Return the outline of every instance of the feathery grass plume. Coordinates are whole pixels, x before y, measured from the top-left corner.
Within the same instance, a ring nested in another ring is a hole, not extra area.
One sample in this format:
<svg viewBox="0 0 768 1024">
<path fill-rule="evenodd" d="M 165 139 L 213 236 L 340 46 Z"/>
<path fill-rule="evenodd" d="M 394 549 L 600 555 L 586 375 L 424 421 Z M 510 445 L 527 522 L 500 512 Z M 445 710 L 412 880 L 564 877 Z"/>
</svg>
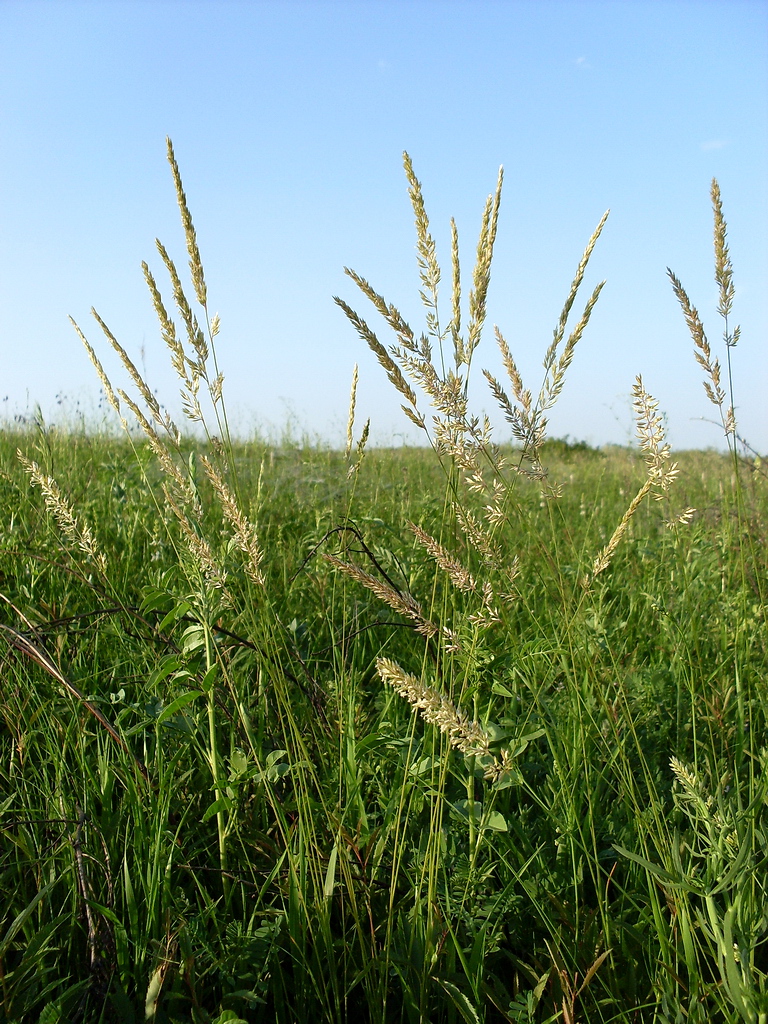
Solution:
<svg viewBox="0 0 768 1024">
<path fill-rule="evenodd" d="M 731 312 L 735 293 L 732 266 L 728 247 L 726 242 L 727 226 L 723 215 L 720 189 L 717 180 L 713 178 L 711 185 L 711 198 L 713 206 L 714 225 L 715 278 L 719 291 L 718 312 L 725 320 L 724 342 L 728 348 L 737 346 L 740 334 L 740 327 L 736 327 L 732 334 L 728 329 L 728 318 Z"/>
<path fill-rule="evenodd" d="M 170 352 L 172 366 L 178 376 L 184 380 L 187 376 L 187 363 L 183 347 L 176 334 L 176 326 L 168 314 L 163 302 L 161 294 L 147 263 L 143 261 L 141 266 L 146 282 L 151 294 L 154 308 L 161 328 L 161 335 Z"/>
<path fill-rule="evenodd" d="M 512 385 L 512 391 L 515 401 L 511 403 L 500 383 L 487 370 L 483 370 L 492 392 L 512 429 L 513 437 L 522 445 L 524 452 L 536 447 L 535 426 L 533 417 L 532 396 L 531 391 L 524 388 L 522 379 L 509 347 L 499 328 L 495 326 L 495 335 L 506 372 Z"/>
<path fill-rule="evenodd" d="M 582 581 L 583 587 L 588 588 L 596 576 L 608 568 L 615 552 L 624 536 L 635 513 L 646 496 L 650 494 L 657 500 L 662 500 L 679 473 L 677 463 L 669 463 L 671 446 L 666 442 L 662 417 L 658 412 L 658 402 L 645 389 L 642 378 L 639 374 L 633 389 L 634 400 L 633 405 L 637 425 L 636 432 L 641 451 L 645 453 L 645 461 L 647 468 L 647 478 L 629 505 L 608 543 L 595 558 L 591 571 Z M 695 509 L 688 509 L 677 519 L 681 523 L 688 522 Z"/>
<path fill-rule="evenodd" d="M 676 275 L 667 267 L 667 272 L 693 340 L 695 358 L 707 375 L 703 385 L 708 398 L 718 409 L 726 438 L 730 448 L 736 437 L 736 426 L 731 355 L 731 349 L 736 346 L 740 337 L 740 326 L 730 331 L 729 322 L 735 292 L 731 260 L 726 240 L 727 226 L 723 215 L 720 189 L 717 180 L 712 178 L 711 195 L 714 219 L 714 238 L 715 280 L 719 289 L 718 312 L 724 320 L 723 338 L 726 348 L 729 404 L 726 408 L 726 394 L 721 382 L 721 369 L 718 358 L 713 357 L 699 314 Z"/>
<path fill-rule="evenodd" d="M 65 497 L 55 479 L 51 476 L 44 474 L 36 462 L 27 458 L 21 451 L 17 449 L 17 458 L 29 476 L 33 486 L 38 486 L 41 490 L 46 508 L 53 517 L 64 535 L 82 551 L 101 574 L 105 576 L 107 569 L 106 557 L 100 550 L 88 525 L 79 521 L 69 500 Z"/>
<path fill-rule="evenodd" d="M 589 260 L 609 215 L 610 211 L 606 211 L 590 239 L 583 254 L 556 327 L 553 332 L 553 340 L 544 358 L 545 380 L 540 393 L 538 404 L 542 410 L 550 408 L 559 396 L 565 372 L 572 359 L 575 346 L 582 336 L 600 292 L 606 281 L 600 282 L 593 291 L 579 322 L 573 330 L 557 365 L 555 359 L 563 339 L 568 318 L 579 289 L 582 283 Z"/>
<path fill-rule="evenodd" d="M 513 767 L 513 761 L 506 749 L 495 755 L 490 746 L 492 738 L 479 722 L 473 720 L 459 707 L 432 687 L 427 686 L 414 676 L 406 672 L 395 662 L 387 658 L 379 657 L 376 664 L 378 673 L 381 679 L 412 705 L 414 711 L 419 711 L 426 722 L 437 725 L 448 738 L 451 745 L 466 756 L 474 756 L 491 760 L 484 772 L 485 778 L 495 781 L 506 771 Z"/>
<path fill-rule="evenodd" d="M 726 348 L 726 355 L 728 378 L 729 404 L 726 414 L 724 426 L 726 435 L 736 437 L 736 426 L 731 349 L 736 346 L 740 337 L 739 325 L 731 332 L 729 328 L 729 318 L 732 308 L 735 291 L 733 283 L 733 274 L 729 251 L 726 241 L 727 227 L 723 214 L 721 196 L 718 182 L 713 177 L 711 185 L 711 198 L 713 206 L 714 225 L 715 278 L 719 291 L 718 312 L 724 320 L 723 338 Z"/>
<path fill-rule="evenodd" d="M 544 413 L 553 407 L 562 392 L 566 373 L 573 359 L 576 346 L 582 337 L 605 282 L 600 282 L 593 291 L 578 322 L 571 332 L 561 352 L 567 322 L 594 248 L 609 215 L 607 210 L 591 237 L 581 258 L 543 363 L 545 375 L 535 406 L 530 391 L 524 388 L 523 381 L 506 340 L 499 329 L 495 328 L 496 339 L 507 375 L 512 386 L 512 401 L 496 377 L 486 370 L 482 370 L 492 394 L 512 429 L 513 438 L 522 445 L 522 458 L 527 464 L 527 469 L 520 463 L 518 470 L 535 479 L 545 480 L 546 472 L 540 461 L 539 453 L 545 439 L 548 420 Z M 556 496 L 556 489 L 545 491 L 547 497 Z"/>
<path fill-rule="evenodd" d="M 334 301 L 344 312 L 361 337 L 376 355 L 379 362 L 386 372 L 389 379 L 398 392 L 404 396 L 413 410 L 405 410 L 407 415 L 418 425 L 423 425 L 416 408 L 417 404 L 416 396 L 412 389 L 407 383 L 400 369 L 365 321 L 360 317 L 339 297 L 334 297 Z M 418 417 L 418 421 L 414 417 Z"/>
<path fill-rule="evenodd" d="M 354 462 L 350 465 L 347 471 L 347 479 L 350 479 L 359 472 L 366 451 L 366 447 L 370 431 L 370 417 L 366 422 L 356 446 L 356 454 Z"/>
<path fill-rule="evenodd" d="M 356 330 L 374 352 L 394 386 L 409 402 L 402 408 L 412 422 L 427 432 L 426 421 L 416 408 L 416 397 L 406 377 L 423 391 L 436 411 L 432 423 L 431 440 L 440 455 L 446 455 L 479 485 L 482 478 L 481 463 L 501 467 L 500 453 L 491 442 L 490 421 L 469 416 L 467 391 L 469 366 L 485 321 L 487 296 L 499 212 L 503 175 L 500 169 L 495 193 L 488 197 L 483 213 L 469 304 L 469 323 L 467 340 L 461 337 L 461 281 L 456 223 L 451 221 L 452 296 L 451 320 L 445 331 L 441 331 L 438 313 L 438 290 L 440 270 L 425 208 L 421 186 L 406 152 L 404 163 L 416 224 L 418 261 L 422 287 L 420 295 L 427 308 L 427 329 L 417 340 L 394 306 L 390 305 L 359 275 L 347 268 L 346 272 L 383 317 L 397 337 L 397 344 L 385 348 L 364 320 L 337 296 L 336 301 Z M 446 370 L 443 349 L 444 339 L 449 336 L 453 339 L 454 367 Z M 440 368 L 433 362 L 432 341 L 437 341 L 440 349 Z M 468 367 L 465 373 L 460 372 L 462 366 Z"/>
<path fill-rule="evenodd" d="M 653 482 L 648 478 L 631 502 L 615 530 L 608 543 L 596 557 L 590 573 L 584 578 L 583 583 L 585 589 L 589 587 L 594 579 L 610 565 L 616 550 L 621 542 L 636 511 L 653 487 Z"/>
<path fill-rule="evenodd" d="M 175 264 L 160 241 L 156 239 L 156 246 L 171 279 L 176 306 L 184 322 L 189 343 L 197 356 L 196 362 L 187 357 L 188 365 L 200 376 L 205 378 L 206 372 L 206 365 L 209 355 L 209 349 L 202 330 L 195 316 L 187 299 Z"/>
<path fill-rule="evenodd" d="M 125 350 L 96 310 L 92 308 L 91 313 L 114 350 L 118 355 L 155 422 L 168 436 L 173 447 L 178 451 L 181 443 L 181 434 L 169 413 L 163 413 L 156 397 Z M 123 426 L 127 430 L 127 424 L 120 411 L 119 402 L 110 382 L 94 351 L 74 319 L 70 317 L 70 321 L 85 347 L 90 359 L 97 371 L 110 403 L 120 417 Z M 124 400 L 135 416 L 152 444 L 161 449 L 165 448 L 158 435 L 138 406 L 122 389 L 117 389 L 117 394 Z"/>
<path fill-rule="evenodd" d="M 96 310 L 92 306 L 91 313 L 120 359 L 157 423 L 163 426 L 163 418 L 158 401 L 148 384 L 144 380 L 135 365 Z"/>
<path fill-rule="evenodd" d="M 471 547 L 478 551 L 486 567 L 493 570 L 504 571 L 504 559 L 500 548 L 492 539 L 484 526 L 471 511 L 454 502 L 452 509 L 457 522 Z"/>
<path fill-rule="evenodd" d="M 197 358 L 190 358 L 184 350 L 181 342 L 176 339 L 175 327 L 172 338 L 169 333 L 165 340 L 171 351 L 172 364 L 182 382 L 180 392 L 184 413 L 191 422 L 205 423 L 199 395 L 201 381 L 206 382 L 212 392 L 207 367 L 209 349 L 203 333 L 185 295 L 176 267 L 162 244 L 156 239 L 156 245 L 165 265 L 172 282 L 175 303 L 185 325 L 188 341 Z M 159 306 L 153 287 L 153 280 L 147 279 L 147 280 L 165 337 L 169 320 L 161 300 Z"/>
<path fill-rule="evenodd" d="M 449 327 L 454 347 L 454 365 L 457 373 L 462 364 L 466 362 L 466 352 L 463 340 L 461 336 L 461 280 L 459 250 L 458 231 L 455 220 L 451 217 L 451 251 L 452 273 L 452 317 Z"/>
<path fill-rule="evenodd" d="M 356 395 L 359 376 L 358 365 L 355 364 L 353 372 L 350 396 L 345 452 L 345 459 L 349 461 L 354 443 L 354 426 L 356 403 Z M 359 470 L 364 456 L 370 430 L 370 417 L 366 422 L 356 447 L 356 457 L 354 462 L 348 466 L 347 479 L 351 479 Z"/>
<path fill-rule="evenodd" d="M 476 263 L 473 274 L 473 284 L 469 298 L 469 319 L 466 344 L 464 348 L 464 361 L 469 368 L 473 354 L 479 343 L 486 316 L 487 293 L 489 288 L 494 246 L 496 237 L 503 179 L 503 168 L 499 168 L 496 191 L 487 198 L 481 224 L 481 229 L 477 249 Z"/>
<path fill-rule="evenodd" d="M 420 605 L 410 594 L 402 594 L 386 583 L 378 579 L 356 565 L 345 561 L 333 555 L 325 553 L 323 558 L 347 576 L 364 586 L 395 611 L 409 618 L 417 624 L 417 632 L 429 639 L 436 637 L 441 633 L 440 627 L 426 618 Z"/>
<path fill-rule="evenodd" d="M 219 590 L 225 591 L 226 577 L 226 572 L 221 569 L 206 538 L 194 527 L 185 511 L 176 499 L 171 488 L 167 483 L 163 481 L 162 488 L 165 500 L 177 519 L 183 536 L 194 563 L 206 583 Z"/>
<path fill-rule="evenodd" d="M 384 318 L 397 337 L 398 343 L 387 350 L 362 318 L 337 296 L 335 300 L 362 338 L 374 352 L 394 386 L 408 401 L 403 410 L 413 423 L 426 431 L 426 423 L 416 407 L 416 398 L 402 371 L 427 394 L 438 414 L 435 420 L 436 441 L 447 452 L 462 452 L 467 446 L 467 435 L 473 433 L 467 423 L 467 378 L 459 373 L 460 365 L 469 364 L 484 322 L 491 262 L 498 221 L 502 176 L 501 171 L 495 194 L 489 197 L 484 212 L 478 246 L 478 259 L 469 301 L 470 317 L 468 341 L 464 341 L 460 336 L 461 321 L 460 302 L 461 292 L 456 223 L 451 223 L 453 284 L 451 321 L 446 331 L 441 333 L 438 310 L 438 289 L 440 274 L 434 239 L 431 235 L 420 183 L 414 172 L 410 157 L 404 153 L 404 164 L 416 225 L 418 262 L 422 286 L 420 295 L 427 309 L 426 319 L 427 331 L 416 341 L 412 331 L 394 306 L 390 305 L 359 275 L 348 268 L 344 269 Z M 455 369 L 446 372 L 444 362 L 440 373 L 433 363 L 430 337 L 438 342 L 442 359 L 444 337 L 449 334 L 453 339 Z"/>
<path fill-rule="evenodd" d="M 716 808 L 715 798 L 709 793 L 706 787 L 693 770 L 673 755 L 668 762 L 677 783 L 681 787 L 683 801 L 693 807 L 696 814 L 709 826 L 710 842 L 716 837 L 725 839 L 727 848 L 733 848 L 736 837 L 732 824 L 726 821 Z"/>
<path fill-rule="evenodd" d="M 183 187 L 171 140 L 166 137 L 167 157 L 172 170 L 177 199 L 180 210 L 188 251 L 191 276 L 197 299 L 201 306 L 205 307 L 207 303 L 207 292 L 205 283 L 202 263 L 196 239 L 196 235 L 190 212 L 187 205 L 186 197 Z"/>
<path fill-rule="evenodd" d="M 648 470 L 648 477 L 657 491 L 654 498 L 661 500 L 663 493 L 667 491 L 679 473 L 677 462 L 668 465 L 671 449 L 665 438 L 663 419 L 658 410 L 659 402 L 647 393 L 642 381 L 642 377 L 638 375 L 633 390 L 634 401 L 633 406 L 637 424 L 636 433 L 642 451 L 646 453 L 645 460 Z"/>
<path fill-rule="evenodd" d="M 480 611 L 472 614 L 468 616 L 468 622 L 476 628 L 486 629 L 501 622 L 500 614 L 495 604 L 495 594 L 492 586 L 489 581 L 484 581 L 482 588 L 482 603 Z"/>
<path fill-rule="evenodd" d="M 719 409 L 725 426 L 725 418 L 724 404 L 726 396 L 721 384 L 721 370 L 718 358 L 713 356 L 698 311 L 692 304 L 680 281 L 668 267 L 667 272 L 682 310 L 694 343 L 694 356 L 709 378 L 703 381 L 703 386 L 709 400 Z"/>
<path fill-rule="evenodd" d="M 414 534 L 418 542 L 422 545 L 437 564 L 446 574 L 454 587 L 463 592 L 471 592 L 477 590 L 477 583 L 469 570 L 456 559 L 434 538 L 428 534 L 420 527 L 412 522 L 407 522 L 408 527 Z"/>
<path fill-rule="evenodd" d="M 387 304 L 383 297 L 376 292 L 367 280 L 363 278 L 352 269 L 345 267 L 344 272 L 358 287 L 371 302 L 397 336 L 400 344 L 409 351 L 416 353 L 419 349 L 414 337 L 413 331 L 393 304 Z"/>
<path fill-rule="evenodd" d="M 358 364 L 355 364 L 353 371 L 350 398 L 347 428 L 345 454 L 345 459 L 348 459 L 353 446 L 353 434 L 355 414 L 357 385 L 358 385 Z"/>
<path fill-rule="evenodd" d="M 86 350 L 90 360 L 95 369 L 100 380 L 106 397 L 111 406 L 117 414 L 124 429 L 127 429 L 127 423 L 122 415 L 119 401 L 105 372 L 95 352 L 83 333 L 74 319 L 70 315 L 69 319 Z"/>
<path fill-rule="evenodd" d="M 692 507 L 689 507 L 682 512 L 677 514 L 674 518 L 664 521 L 665 528 L 673 529 L 680 525 L 688 525 L 691 521 L 697 509 Z"/>
<path fill-rule="evenodd" d="M 164 472 L 173 479 L 180 491 L 186 495 L 185 500 L 197 500 L 191 489 L 190 483 L 187 477 L 182 474 L 169 450 L 136 402 L 122 389 L 118 389 L 118 394 L 131 411 L 144 432 L 146 436 L 151 449 L 157 458 Z M 175 449 L 179 454 L 181 441 L 181 436 L 174 424 L 175 434 L 171 434 L 171 440 Z"/>
<path fill-rule="evenodd" d="M 707 794 L 703 785 L 696 775 L 694 771 L 673 755 L 668 762 L 677 782 L 689 798 L 699 804 L 701 809 L 705 811 L 711 810 L 714 802 L 712 797 Z"/>
<path fill-rule="evenodd" d="M 261 587 L 266 583 L 260 568 L 263 558 L 263 551 L 259 543 L 255 527 L 241 510 L 234 495 L 214 465 L 205 455 L 201 455 L 200 460 L 219 500 L 224 517 L 234 529 L 234 539 L 241 552 L 247 556 L 245 571 L 252 582 Z"/>
<path fill-rule="evenodd" d="M 426 317 L 429 330 L 439 338 L 438 290 L 441 274 L 437 260 L 435 243 L 429 231 L 429 223 L 424 204 L 421 184 L 416 176 L 408 152 L 403 152 L 403 163 L 409 187 L 409 195 L 415 216 L 417 239 L 417 261 L 424 290 L 420 291 L 420 296 L 428 311 Z"/>
</svg>

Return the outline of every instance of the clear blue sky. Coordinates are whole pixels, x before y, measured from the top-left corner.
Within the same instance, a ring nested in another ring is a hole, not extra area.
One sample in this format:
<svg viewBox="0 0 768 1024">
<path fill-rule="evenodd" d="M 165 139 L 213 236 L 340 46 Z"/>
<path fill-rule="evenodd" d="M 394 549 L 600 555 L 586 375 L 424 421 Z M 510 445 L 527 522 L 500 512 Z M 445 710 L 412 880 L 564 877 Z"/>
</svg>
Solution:
<svg viewBox="0 0 768 1024">
<path fill-rule="evenodd" d="M 600 443 L 626 442 L 632 433 L 629 393 L 638 372 L 666 411 L 672 442 L 681 447 L 719 444 L 720 433 L 700 419 L 711 416 L 687 332 L 664 271 L 673 267 L 701 312 L 713 348 L 722 355 L 712 268 L 710 179 L 721 182 L 737 291 L 735 319 L 743 328 L 734 366 L 740 429 L 762 452 L 768 450 L 768 288 L 768 3 L 736 0 L 617 0 L 273 2 L 1 2 L 0 6 L 0 346 L 3 351 L 0 411 L 7 418 L 39 405 L 52 418 L 98 410 L 98 381 L 66 317 L 73 314 L 120 383 L 119 371 L 88 312 L 93 304 L 173 409 L 176 388 L 139 267 L 146 258 L 171 300 L 153 240 L 159 236 L 182 267 L 187 261 L 165 153 L 165 135 L 173 139 L 205 264 L 210 308 L 222 317 L 219 351 L 229 405 L 241 430 L 281 428 L 291 417 L 300 429 L 342 444 L 353 364 L 360 363 L 358 416 L 369 417 L 379 442 L 412 436 L 382 370 L 331 300 L 338 293 L 367 317 L 366 301 L 342 272 L 351 265 L 400 308 L 415 328 L 422 326 L 412 218 L 400 158 L 407 149 L 422 181 L 449 302 L 449 218 L 457 218 L 468 284 L 482 206 L 503 163 L 505 179 L 487 330 L 476 365 L 499 369 L 491 325 L 499 323 L 531 388 L 539 389 L 542 359 L 581 252 L 605 209 L 612 211 L 585 281 L 584 300 L 598 279 L 608 280 L 552 418 L 552 434 Z M 476 409 L 493 408 L 478 372 Z"/>
</svg>

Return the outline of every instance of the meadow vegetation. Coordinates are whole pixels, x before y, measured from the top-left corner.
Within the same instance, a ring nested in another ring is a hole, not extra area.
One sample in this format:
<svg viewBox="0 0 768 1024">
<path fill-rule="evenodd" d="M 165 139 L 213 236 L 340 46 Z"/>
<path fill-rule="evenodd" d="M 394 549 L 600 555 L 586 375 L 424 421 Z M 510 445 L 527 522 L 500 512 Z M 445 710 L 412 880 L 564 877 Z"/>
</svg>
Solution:
<svg viewBox="0 0 768 1024">
<path fill-rule="evenodd" d="M 733 398 L 733 280 L 719 191 L 713 182 L 715 262 L 727 360 L 723 373 L 681 280 L 670 274 L 704 379 L 706 397 L 717 407 L 729 451 L 671 453 L 656 402 L 639 377 L 633 388 L 639 447 L 601 449 L 548 439 L 546 424 L 601 288 L 575 306 L 604 217 L 583 254 L 546 354 L 539 390 L 524 385 L 503 334 L 495 330 L 507 379 L 484 375 L 509 428 L 504 439 L 467 407 L 467 382 L 483 330 L 502 180 L 485 206 L 465 310 L 456 225 L 452 225 L 448 313 L 437 306 L 441 274 L 419 183 L 406 155 L 405 170 L 415 216 L 425 329 L 418 332 L 357 272 L 348 275 L 392 339 L 384 341 L 346 299 L 335 300 L 364 342 L 371 347 L 425 441 L 423 448 L 371 449 L 355 421 L 355 370 L 346 450 L 240 441 L 230 435 L 203 264 L 171 144 L 169 153 L 188 253 L 191 290 L 161 243 L 157 251 L 172 291 L 173 316 L 148 265 L 144 273 L 195 436 L 178 427 L 97 312 L 100 339 L 119 353 L 131 391 L 107 379 L 94 342 L 75 324 L 125 435 L 7 425 L 0 439 L 0 1022 L 61 1022 L 498 1022 L 768 1022 L 766 533 L 768 505 L 764 464 L 739 438 Z"/>
</svg>

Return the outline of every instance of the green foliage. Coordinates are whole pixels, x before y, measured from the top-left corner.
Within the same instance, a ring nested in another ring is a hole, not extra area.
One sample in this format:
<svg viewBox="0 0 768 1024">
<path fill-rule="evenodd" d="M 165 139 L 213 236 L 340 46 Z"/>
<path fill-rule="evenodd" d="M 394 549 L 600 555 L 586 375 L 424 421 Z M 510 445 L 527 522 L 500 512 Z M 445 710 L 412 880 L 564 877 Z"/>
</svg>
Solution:
<svg viewBox="0 0 768 1024">
<path fill-rule="evenodd" d="M 538 406 L 516 376 L 508 349 L 517 448 L 496 444 L 463 405 L 466 380 L 483 324 L 501 183 L 484 212 L 465 337 L 462 333 L 456 235 L 450 322 L 441 329 L 436 290 L 440 273 L 418 181 L 407 161 L 429 335 L 454 351 L 453 378 L 431 366 L 431 350 L 361 278 L 351 275 L 399 335 L 398 346 L 375 350 L 412 416 L 427 422 L 408 374 L 439 404 L 436 449 L 370 450 L 362 461 L 367 430 L 343 452 L 230 438 L 197 238 L 170 150 L 198 310 L 195 314 L 166 250 L 160 247 L 182 329 L 175 329 L 150 270 L 144 272 L 199 440 L 185 440 L 125 357 L 136 398 L 109 386 L 117 413 L 139 416 L 125 439 L 46 428 L 0 432 L 0 645 L 0 1021 L 333 1022 L 768 1021 L 766 713 L 766 482 L 749 459 L 711 453 L 679 453 L 679 505 L 700 510 L 676 524 L 665 503 L 633 501 L 672 480 L 660 436 L 643 454 L 545 439 L 543 413 L 555 399 L 599 288 L 567 339 L 566 323 L 595 235 L 558 322 Z M 730 313 L 730 272 L 718 191 L 715 247 L 726 312 Z M 656 430 L 651 397 L 641 390 L 646 428 Z M 368 343 L 376 335 L 346 306 Z"/>
</svg>

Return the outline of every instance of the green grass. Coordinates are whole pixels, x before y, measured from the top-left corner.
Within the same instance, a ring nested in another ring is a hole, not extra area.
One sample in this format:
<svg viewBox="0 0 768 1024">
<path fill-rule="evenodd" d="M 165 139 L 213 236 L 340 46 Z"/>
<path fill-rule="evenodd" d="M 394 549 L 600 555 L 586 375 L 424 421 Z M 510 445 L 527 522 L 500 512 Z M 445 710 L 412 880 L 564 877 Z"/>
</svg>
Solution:
<svg viewBox="0 0 768 1024">
<path fill-rule="evenodd" d="M 0 432 L 0 1021 L 389 1022 L 751 1022 L 768 1020 L 766 678 L 766 481 L 759 460 L 742 458 L 729 431 L 729 452 L 679 452 L 676 480 L 651 397 L 635 385 L 644 449 L 596 449 L 546 439 L 543 415 L 556 398 L 599 287 L 570 335 L 565 327 L 596 231 L 557 326 L 538 401 L 527 395 L 507 352 L 508 386 L 492 381 L 517 445 L 497 447 L 461 404 L 474 346 L 482 326 L 499 192 L 484 213 L 466 337 L 454 301 L 449 325 L 441 329 L 436 301 L 437 266 L 418 184 L 407 161 L 430 337 L 453 350 L 453 369 L 428 373 L 432 355 L 367 283 L 352 275 L 399 337 L 389 349 L 345 302 L 343 306 L 418 420 L 423 397 L 407 390 L 420 381 L 442 420 L 429 426 L 430 448 L 337 451 L 232 440 L 228 432 L 199 253 L 174 162 L 202 331 L 164 250 L 185 342 L 176 341 L 153 279 L 153 300 L 202 440 L 179 438 L 134 377 L 144 428 L 123 438 L 38 426 Z M 716 208 L 716 256 L 726 292 L 731 280 Z M 693 335 L 711 383 L 715 359 Z M 126 415 L 126 397 L 112 391 L 113 406 Z M 411 702 L 432 706 L 432 725 Z M 407 699 L 386 683 L 394 672 Z"/>
</svg>

